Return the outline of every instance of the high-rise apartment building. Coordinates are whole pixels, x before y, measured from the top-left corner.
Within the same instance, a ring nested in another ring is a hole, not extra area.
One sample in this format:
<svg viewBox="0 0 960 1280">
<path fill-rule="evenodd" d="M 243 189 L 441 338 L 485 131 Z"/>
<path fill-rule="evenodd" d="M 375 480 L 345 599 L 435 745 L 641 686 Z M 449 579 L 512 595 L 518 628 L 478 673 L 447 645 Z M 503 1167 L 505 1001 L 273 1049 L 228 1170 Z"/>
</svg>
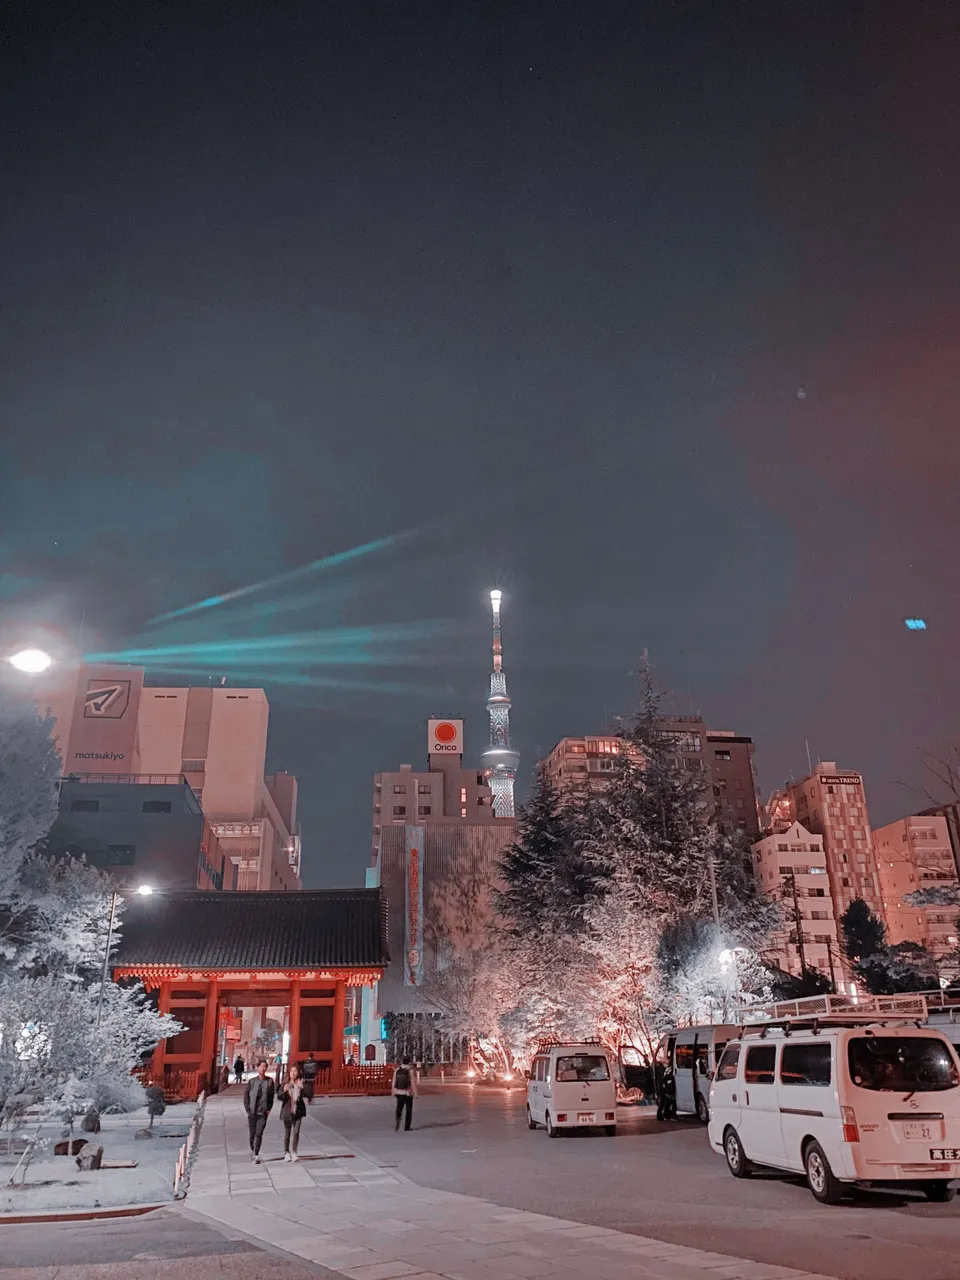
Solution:
<svg viewBox="0 0 960 1280">
<path fill-rule="evenodd" d="M 773 829 L 799 821 L 809 832 L 822 836 L 835 912 L 839 920 L 854 899 L 862 898 L 881 919 L 883 911 L 876 860 L 862 777 L 858 772 L 838 769 L 836 762 L 820 762 L 815 770 L 798 782 L 792 782 L 771 797 L 768 809 Z"/>
<path fill-rule="evenodd" d="M 662 736 L 670 744 L 679 767 L 706 775 L 715 813 L 721 826 L 729 832 L 741 831 L 752 840 L 759 838 L 760 828 L 753 768 L 754 745 L 750 738 L 725 730 L 712 730 L 705 727 L 702 717 L 663 716 L 658 722 Z M 613 733 L 586 737 L 569 737 L 561 739 L 543 762 L 547 774 L 557 788 L 575 787 L 592 791 L 603 790 L 614 769 L 614 759 L 622 747 L 622 740 Z"/>
<path fill-rule="evenodd" d="M 296 817 L 296 779 L 286 774 L 264 776 L 269 708 L 263 689 L 146 687 L 143 668 L 118 666 L 81 668 L 74 682 L 49 698 L 57 721 L 55 730 L 66 776 L 119 775 L 142 782 L 185 779 L 200 802 L 203 814 L 225 858 L 224 887 L 243 889 L 300 889 L 300 838 Z"/>
<path fill-rule="evenodd" d="M 873 830 L 873 836 L 888 942 L 912 942 L 928 948 L 938 961 L 956 958 L 958 950 L 957 907 L 940 905 L 914 906 L 904 900 L 921 889 L 940 888 L 956 889 L 958 882 L 946 817 L 927 814 L 907 817 Z"/>
<path fill-rule="evenodd" d="M 837 927 L 822 838 L 795 822 L 785 829 L 766 836 L 752 845 L 754 871 L 760 891 L 784 902 L 784 927 L 773 935 L 763 957 L 798 978 L 805 970 L 815 969 L 836 983 L 842 979 Z"/>
</svg>

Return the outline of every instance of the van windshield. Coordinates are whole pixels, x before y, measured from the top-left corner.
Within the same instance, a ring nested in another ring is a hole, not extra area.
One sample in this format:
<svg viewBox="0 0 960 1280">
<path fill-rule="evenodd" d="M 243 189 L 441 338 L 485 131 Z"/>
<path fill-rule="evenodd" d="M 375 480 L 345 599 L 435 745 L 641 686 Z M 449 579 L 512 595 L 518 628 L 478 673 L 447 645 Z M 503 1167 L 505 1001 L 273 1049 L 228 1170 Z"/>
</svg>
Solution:
<svg viewBox="0 0 960 1280">
<path fill-rule="evenodd" d="M 877 1037 L 854 1037 L 848 1044 L 848 1059 L 851 1078 L 856 1086 L 876 1091 L 909 1093 L 943 1091 L 960 1086 L 957 1070 L 946 1045 L 938 1039 L 915 1037 Z"/>
<path fill-rule="evenodd" d="M 558 1083 L 575 1082 L 607 1081 L 610 1077 L 607 1059 L 602 1055 L 577 1055 L 559 1057 L 557 1061 L 556 1078 Z"/>
</svg>

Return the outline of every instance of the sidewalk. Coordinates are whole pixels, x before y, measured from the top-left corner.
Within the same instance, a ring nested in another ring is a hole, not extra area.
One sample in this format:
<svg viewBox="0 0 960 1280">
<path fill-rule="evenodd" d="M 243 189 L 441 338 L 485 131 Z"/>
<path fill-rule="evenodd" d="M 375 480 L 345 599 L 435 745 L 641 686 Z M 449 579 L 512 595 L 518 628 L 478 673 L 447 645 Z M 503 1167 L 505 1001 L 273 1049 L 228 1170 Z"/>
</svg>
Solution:
<svg viewBox="0 0 960 1280">
<path fill-rule="evenodd" d="M 500 1207 L 472 1197 L 421 1188 L 351 1148 L 310 1114 L 303 1126 L 300 1164 L 283 1163 L 278 1119 L 272 1115 L 264 1142 L 264 1164 L 257 1166 L 250 1161 L 246 1121 L 240 1099 L 214 1096 L 209 1099 L 186 1209 L 293 1256 L 313 1262 L 352 1280 L 489 1280 L 492 1272 L 503 1280 L 540 1277 L 562 1280 L 796 1280 L 825 1280 L 809 1273 L 668 1244 L 640 1236 Z"/>
</svg>

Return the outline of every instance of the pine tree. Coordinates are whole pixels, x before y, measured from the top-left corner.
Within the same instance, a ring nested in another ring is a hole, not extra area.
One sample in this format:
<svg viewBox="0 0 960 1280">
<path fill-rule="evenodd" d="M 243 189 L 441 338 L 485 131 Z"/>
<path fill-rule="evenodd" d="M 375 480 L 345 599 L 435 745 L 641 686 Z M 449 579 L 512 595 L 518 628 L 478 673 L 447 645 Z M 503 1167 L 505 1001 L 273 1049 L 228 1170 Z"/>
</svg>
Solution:
<svg viewBox="0 0 960 1280">
<path fill-rule="evenodd" d="M 885 925 L 860 898 L 853 900 L 841 918 L 844 953 L 858 979 L 871 994 L 884 995 L 926 990 L 938 986 L 937 963 L 927 950 L 915 943 L 905 942 L 891 945 L 887 943 Z"/>
<path fill-rule="evenodd" d="M 583 910 L 595 887 L 594 874 L 583 852 L 583 813 L 577 799 L 559 792 L 542 766 L 538 771 L 534 793 L 518 815 L 516 838 L 501 860 L 499 871 L 501 886 L 496 893 L 496 909 L 510 936 L 518 940 L 546 940 L 578 931 L 581 923 Z"/>
</svg>

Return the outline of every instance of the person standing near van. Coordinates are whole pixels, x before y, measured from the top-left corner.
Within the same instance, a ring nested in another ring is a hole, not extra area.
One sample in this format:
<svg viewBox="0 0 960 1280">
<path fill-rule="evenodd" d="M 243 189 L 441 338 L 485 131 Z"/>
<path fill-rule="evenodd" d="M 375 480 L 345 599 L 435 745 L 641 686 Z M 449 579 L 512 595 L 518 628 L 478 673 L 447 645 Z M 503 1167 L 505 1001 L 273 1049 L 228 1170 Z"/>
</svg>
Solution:
<svg viewBox="0 0 960 1280">
<path fill-rule="evenodd" d="M 314 1057 L 314 1053 L 310 1052 L 307 1059 L 304 1063 L 302 1070 L 304 1095 L 307 1102 L 312 1104 L 314 1098 L 319 1066 Z"/>
<path fill-rule="evenodd" d="M 676 1083 L 673 1071 L 669 1063 L 657 1063 L 655 1071 L 657 1099 L 658 1100 L 657 1121 L 677 1119 Z"/>
<path fill-rule="evenodd" d="M 396 1100 L 395 1125 L 395 1131 L 399 1131 L 402 1117 L 404 1120 L 404 1131 L 409 1131 L 412 1123 L 413 1101 L 417 1094 L 417 1088 L 412 1063 L 408 1055 L 402 1059 L 401 1065 L 395 1070 L 392 1085 L 392 1094 Z"/>
</svg>

